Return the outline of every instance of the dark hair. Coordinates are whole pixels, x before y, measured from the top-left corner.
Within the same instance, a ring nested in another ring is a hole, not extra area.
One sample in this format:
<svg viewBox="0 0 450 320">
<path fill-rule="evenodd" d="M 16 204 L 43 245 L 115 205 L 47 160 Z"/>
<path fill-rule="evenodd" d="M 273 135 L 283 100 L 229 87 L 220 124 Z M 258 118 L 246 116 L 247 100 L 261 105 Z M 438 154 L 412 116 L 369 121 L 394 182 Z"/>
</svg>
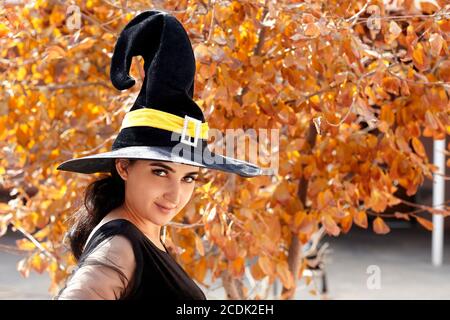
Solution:
<svg viewBox="0 0 450 320">
<path fill-rule="evenodd" d="M 77 262 L 81 256 L 83 249 L 90 234 L 96 226 L 109 212 L 123 204 L 125 197 L 125 184 L 123 179 L 118 173 L 114 164 L 113 164 L 109 175 L 104 176 L 90 183 L 86 188 L 84 196 L 84 204 L 71 216 L 72 222 L 68 235 L 68 238 L 72 252 Z M 130 165 L 137 160 L 129 160 Z"/>
</svg>

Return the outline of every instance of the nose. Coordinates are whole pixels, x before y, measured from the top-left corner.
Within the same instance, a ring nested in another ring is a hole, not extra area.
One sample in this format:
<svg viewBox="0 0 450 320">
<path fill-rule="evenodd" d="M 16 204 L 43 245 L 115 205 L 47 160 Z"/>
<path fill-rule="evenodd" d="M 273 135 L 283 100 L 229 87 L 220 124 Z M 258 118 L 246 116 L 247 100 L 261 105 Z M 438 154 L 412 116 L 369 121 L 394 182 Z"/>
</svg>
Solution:
<svg viewBox="0 0 450 320">
<path fill-rule="evenodd" d="M 181 188 L 180 184 L 176 182 L 174 182 L 169 184 L 167 192 L 166 192 L 163 197 L 168 203 L 169 201 L 168 205 L 177 206 L 178 206 L 180 200 Z"/>
</svg>

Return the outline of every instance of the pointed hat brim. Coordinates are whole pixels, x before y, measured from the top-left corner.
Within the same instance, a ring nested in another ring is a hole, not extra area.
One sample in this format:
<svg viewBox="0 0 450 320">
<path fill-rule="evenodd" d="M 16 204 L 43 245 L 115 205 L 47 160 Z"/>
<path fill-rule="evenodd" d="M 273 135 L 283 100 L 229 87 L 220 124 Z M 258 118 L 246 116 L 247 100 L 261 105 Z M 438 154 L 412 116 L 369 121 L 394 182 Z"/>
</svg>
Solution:
<svg viewBox="0 0 450 320">
<path fill-rule="evenodd" d="M 270 175 L 274 174 L 273 169 L 263 169 L 251 163 L 237 159 L 216 154 L 212 152 L 206 155 L 196 154 L 191 160 L 173 153 L 171 147 L 145 146 L 131 146 L 107 152 L 84 157 L 67 160 L 58 166 L 57 170 L 89 174 L 102 172 L 109 173 L 114 163 L 114 160 L 120 158 L 151 160 L 158 160 L 179 163 L 221 171 L 237 174 L 243 177 L 251 177 L 263 175 Z"/>
</svg>

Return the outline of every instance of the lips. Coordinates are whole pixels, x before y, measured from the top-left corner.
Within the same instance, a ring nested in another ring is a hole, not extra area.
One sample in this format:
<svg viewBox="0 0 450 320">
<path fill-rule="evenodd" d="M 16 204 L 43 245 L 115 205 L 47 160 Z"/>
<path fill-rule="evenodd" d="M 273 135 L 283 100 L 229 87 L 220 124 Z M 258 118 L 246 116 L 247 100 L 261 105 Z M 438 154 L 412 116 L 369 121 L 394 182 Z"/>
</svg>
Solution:
<svg viewBox="0 0 450 320">
<path fill-rule="evenodd" d="M 161 205 L 157 203 L 155 203 L 157 207 L 159 207 L 162 211 L 167 212 L 169 212 L 173 210 L 174 209 L 176 208 L 174 207 L 168 207 Z"/>
</svg>

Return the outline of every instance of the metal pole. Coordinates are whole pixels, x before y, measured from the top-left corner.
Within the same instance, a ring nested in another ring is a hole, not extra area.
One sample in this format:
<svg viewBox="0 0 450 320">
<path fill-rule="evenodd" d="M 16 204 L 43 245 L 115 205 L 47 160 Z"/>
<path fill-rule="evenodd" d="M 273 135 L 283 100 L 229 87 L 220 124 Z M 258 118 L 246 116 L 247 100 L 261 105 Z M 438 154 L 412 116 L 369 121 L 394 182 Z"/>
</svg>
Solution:
<svg viewBox="0 0 450 320">
<path fill-rule="evenodd" d="M 438 171 L 433 176 L 433 208 L 440 209 L 444 209 L 445 185 L 444 186 L 445 164 L 445 156 L 444 152 L 445 148 L 445 138 L 442 140 L 434 140 L 433 145 L 433 155 L 434 153 L 433 163 L 438 167 Z M 435 266 L 441 266 L 443 259 L 444 225 L 444 216 L 433 214 L 432 249 L 432 264 Z"/>
</svg>

